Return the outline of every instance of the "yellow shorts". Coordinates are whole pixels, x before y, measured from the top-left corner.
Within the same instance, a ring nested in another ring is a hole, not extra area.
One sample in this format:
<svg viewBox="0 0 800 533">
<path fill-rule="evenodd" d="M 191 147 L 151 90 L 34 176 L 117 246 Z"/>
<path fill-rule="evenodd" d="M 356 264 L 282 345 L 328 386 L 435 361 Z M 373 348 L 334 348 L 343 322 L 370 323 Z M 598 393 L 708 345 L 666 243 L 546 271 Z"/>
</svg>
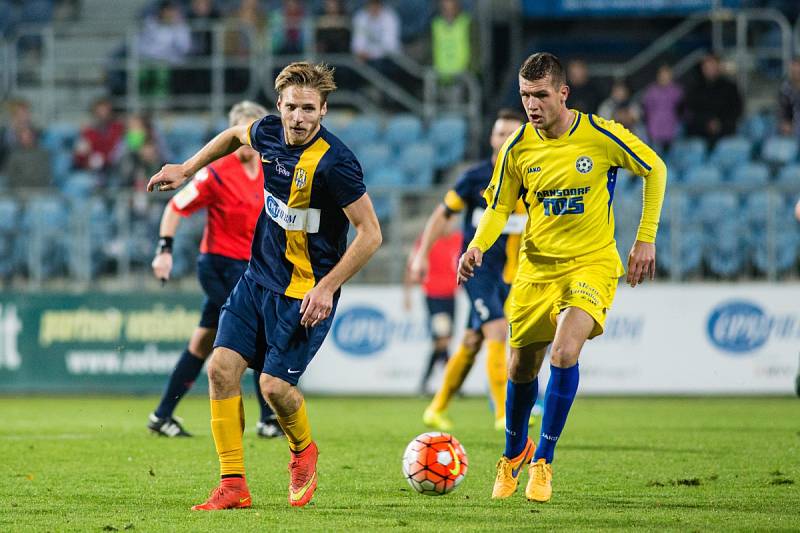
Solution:
<svg viewBox="0 0 800 533">
<path fill-rule="evenodd" d="M 606 268 L 587 265 L 586 267 L 574 270 L 555 280 L 541 283 L 516 279 L 512 290 L 509 316 L 510 336 L 510 346 L 517 348 L 523 347 L 533 343 L 550 342 L 554 339 L 557 323 L 556 319 L 560 312 L 569 307 L 577 307 L 587 312 L 595 320 L 595 327 L 588 338 L 592 338 L 602 334 L 608 309 L 610 308 L 615 294 L 618 279 Z"/>
</svg>

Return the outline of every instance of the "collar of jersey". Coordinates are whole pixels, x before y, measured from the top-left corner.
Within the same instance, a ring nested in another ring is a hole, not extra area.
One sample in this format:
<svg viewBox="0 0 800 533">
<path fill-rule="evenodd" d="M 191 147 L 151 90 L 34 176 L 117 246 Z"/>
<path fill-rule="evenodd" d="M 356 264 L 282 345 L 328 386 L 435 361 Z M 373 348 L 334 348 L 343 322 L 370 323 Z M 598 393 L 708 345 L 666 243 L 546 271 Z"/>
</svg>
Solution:
<svg viewBox="0 0 800 533">
<path fill-rule="evenodd" d="M 572 122 L 569 127 L 562 135 L 557 138 L 551 138 L 547 137 L 540 132 L 537 128 L 533 128 L 541 140 L 547 142 L 554 142 L 562 140 L 571 135 L 575 126 L 580 118 L 580 111 L 573 109 L 569 110 L 574 113 L 574 117 Z"/>
<path fill-rule="evenodd" d="M 286 143 L 284 130 L 283 128 L 283 124 L 281 124 L 280 132 L 279 137 L 282 144 L 286 149 L 293 150 L 304 150 L 313 144 L 323 133 L 324 127 L 320 123 L 320 128 L 318 132 L 306 143 L 302 145 L 290 145 Z"/>
</svg>

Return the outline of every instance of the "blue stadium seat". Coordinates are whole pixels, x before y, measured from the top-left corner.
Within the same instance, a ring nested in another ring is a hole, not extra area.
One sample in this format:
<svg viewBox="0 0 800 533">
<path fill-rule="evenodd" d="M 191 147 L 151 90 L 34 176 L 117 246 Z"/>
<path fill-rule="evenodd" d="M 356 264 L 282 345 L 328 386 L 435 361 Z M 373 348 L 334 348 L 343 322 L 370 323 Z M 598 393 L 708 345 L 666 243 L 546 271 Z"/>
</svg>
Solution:
<svg viewBox="0 0 800 533">
<path fill-rule="evenodd" d="M 705 255 L 707 266 L 712 273 L 723 278 L 731 278 L 742 273 L 746 259 L 744 241 L 736 221 L 732 221 L 717 227 L 715 231 L 709 233 L 707 238 Z"/>
<path fill-rule="evenodd" d="M 159 129 L 164 132 L 163 136 L 171 153 L 179 160 L 188 154 L 189 156 L 193 154 L 192 148 L 201 147 L 205 144 L 210 132 L 209 125 L 207 121 L 201 118 L 189 116 L 175 118 L 167 126 Z"/>
<path fill-rule="evenodd" d="M 668 160 L 671 165 L 678 169 L 679 173 L 687 170 L 701 165 L 705 163 L 706 157 L 707 145 L 705 140 L 700 138 L 687 138 L 677 140 L 672 146 L 668 155 Z"/>
<path fill-rule="evenodd" d="M 746 196 L 744 203 L 744 219 L 751 225 L 757 224 L 762 226 L 765 225 L 770 211 L 769 196 L 766 191 L 757 191 Z"/>
<path fill-rule="evenodd" d="M 356 154 L 361 164 L 367 183 L 371 183 L 374 174 L 380 170 L 389 166 L 391 159 L 391 153 L 389 148 L 386 144 L 378 143 L 362 145 L 357 150 Z"/>
<path fill-rule="evenodd" d="M 339 133 L 347 128 L 352 119 L 352 118 L 342 113 L 329 113 L 323 120 L 323 126 L 324 126 L 335 135 L 339 136 Z"/>
<path fill-rule="evenodd" d="M 61 189 L 65 196 L 72 199 L 77 199 L 89 197 L 97 184 L 96 179 L 94 175 L 88 172 L 72 172 L 61 185 Z"/>
<path fill-rule="evenodd" d="M 0 0 L 0 35 L 5 35 L 10 34 L 19 20 L 19 14 L 14 5 L 10 0 Z"/>
<path fill-rule="evenodd" d="M 735 220 L 739 218 L 739 198 L 735 193 L 714 191 L 702 194 L 699 198 L 696 211 L 698 220 L 703 223 L 710 224 L 713 228 L 726 221 Z"/>
<path fill-rule="evenodd" d="M 747 163 L 750 161 L 752 150 L 752 144 L 750 140 L 744 137 L 726 137 L 721 139 L 717 144 L 710 155 L 709 162 L 714 164 L 726 171 L 730 170 Z"/>
<path fill-rule="evenodd" d="M 31 198 L 27 205 L 25 213 L 25 224 L 26 228 L 39 228 L 48 231 L 67 231 L 67 227 L 69 222 L 69 214 L 61 199 L 52 197 L 42 196 Z"/>
<path fill-rule="evenodd" d="M 684 181 L 686 184 L 698 186 L 712 186 L 720 184 L 722 181 L 722 174 L 719 168 L 713 165 L 699 165 L 687 169 L 684 175 Z"/>
<path fill-rule="evenodd" d="M 779 274 L 783 274 L 797 266 L 800 238 L 794 228 L 790 230 L 777 232 L 775 237 L 776 239 L 774 255 L 776 271 Z M 754 242 L 751 251 L 751 258 L 753 265 L 760 274 L 767 274 L 769 270 L 769 255 L 768 244 L 765 238 L 760 238 Z"/>
<path fill-rule="evenodd" d="M 800 164 L 789 164 L 782 167 L 778 173 L 776 183 L 783 185 L 792 187 L 796 190 L 800 190 Z"/>
<path fill-rule="evenodd" d="M 798 140 L 792 137 L 772 136 L 765 141 L 762 150 L 762 158 L 769 163 L 780 164 L 784 164 L 796 161 L 798 153 Z"/>
<path fill-rule="evenodd" d="M 402 114 L 393 116 L 386 125 L 384 140 L 393 147 L 400 148 L 405 145 L 422 141 L 422 122 L 416 115 L 410 114 Z"/>
<path fill-rule="evenodd" d="M 402 151 L 398 159 L 395 160 L 395 165 L 403 171 L 408 178 L 408 186 L 425 187 L 431 185 L 433 181 L 435 161 L 434 158 L 434 148 L 427 143 L 415 143 L 406 146 Z"/>
<path fill-rule="evenodd" d="M 52 151 L 65 149 L 71 151 L 80 133 L 80 129 L 76 124 L 65 122 L 50 123 L 43 132 L 41 142 L 44 147 Z"/>
<path fill-rule="evenodd" d="M 690 274 L 699 272 L 702 262 L 704 247 L 704 242 L 702 234 L 699 230 L 694 229 L 681 232 L 677 250 L 678 258 L 673 254 L 672 243 L 672 233 L 668 225 L 663 228 L 659 228 L 657 268 L 667 270 L 670 274 L 675 273 L 679 278 L 683 278 Z"/>
<path fill-rule="evenodd" d="M 390 166 L 388 167 L 381 168 L 370 175 L 369 182 L 370 186 L 389 187 L 399 188 L 405 186 L 407 180 L 405 174 L 399 169 Z"/>
<path fill-rule="evenodd" d="M 466 150 L 467 128 L 467 123 L 464 117 L 449 115 L 435 120 L 430 126 L 428 133 L 428 141 L 435 150 L 435 165 L 437 169 L 444 168 L 454 164 L 462 159 Z"/>
<path fill-rule="evenodd" d="M 2 197 L 0 200 L 0 233 L 10 233 L 17 230 L 19 223 L 19 216 L 20 206 L 16 199 L 9 197 Z"/>
<path fill-rule="evenodd" d="M 740 122 L 739 131 L 740 135 L 745 136 L 757 144 L 759 144 L 775 131 L 773 115 L 758 114 L 754 114 L 747 117 Z"/>
<path fill-rule="evenodd" d="M 357 116 L 351 120 L 344 129 L 336 133 L 346 145 L 356 152 L 358 147 L 366 144 L 380 142 L 381 138 L 381 121 L 380 116 L 364 114 Z"/>
<path fill-rule="evenodd" d="M 758 185 L 765 185 L 769 182 L 770 172 L 768 167 L 763 163 L 747 163 L 740 166 L 736 166 L 731 170 L 730 181 L 737 184 L 757 186 Z"/>
</svg>

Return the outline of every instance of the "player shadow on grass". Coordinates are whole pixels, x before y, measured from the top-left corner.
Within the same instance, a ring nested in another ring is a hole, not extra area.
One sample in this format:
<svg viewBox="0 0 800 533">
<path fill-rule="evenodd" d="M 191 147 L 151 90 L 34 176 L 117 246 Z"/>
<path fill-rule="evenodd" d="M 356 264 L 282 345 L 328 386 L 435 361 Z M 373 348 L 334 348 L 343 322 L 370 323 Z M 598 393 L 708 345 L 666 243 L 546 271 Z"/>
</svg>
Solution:
<svg viewBox="0 0 800 533">
<path fill-rule="evenodd" d="M 694 448 L 683 448 L 656 446 L 615 445 L 607 444 L 561 444 L 559 449 L 566 450 L 589 451 L 618 452 L 647 452 L 707 455 L 711 452 L 705 450 Z"/>
</svg>

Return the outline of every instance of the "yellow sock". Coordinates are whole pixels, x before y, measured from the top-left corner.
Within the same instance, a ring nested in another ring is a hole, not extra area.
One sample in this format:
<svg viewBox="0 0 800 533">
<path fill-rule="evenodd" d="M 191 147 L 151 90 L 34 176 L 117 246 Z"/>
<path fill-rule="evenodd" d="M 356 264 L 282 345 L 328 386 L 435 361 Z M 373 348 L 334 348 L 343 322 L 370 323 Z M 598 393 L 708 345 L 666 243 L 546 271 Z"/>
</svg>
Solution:
<svg viewBox="0 0 800 533">
<path fill-rule="evenodd" d="M 305 400 L 303 400 L 298 410 L 294 413 L 285 417 L 277 416 L 277 420 L 284 431 L 286 435 L 290 449 L 294 452 L 299 452 L 306 448 L 312 441 L 310 425 L 307 414 Z"/>
<path fill-rule="evenodd" d="M 505 418 L 505 407 L 507 376 L 506 349 L 506 345 L 504 341 L 492 340 L 487 340 L 487 375 L 490 395 L 495 406 L 495 419 Z"/>
<path fill-rule="evenodd" d="M 244 456 L 242 436 L 244 428 L 244 414 L 241 395 L 221 400 L 211 400 L 211 427 L 216 448 L 219 458 L 221 475 L 228 475 L 235 474 L 244 475 Z"/>
<path fill-rule="evenodd" d="M 444 372 L 443 382 L 433 399 L 429 408 L 435 411 L 440 412 L 445 411 L 453 395 L 459 390 L 474 362 L 476 354 L 467 349 L 464 345 L 460 345 L 456 351 L 447 362 Z"/>
</svg>

